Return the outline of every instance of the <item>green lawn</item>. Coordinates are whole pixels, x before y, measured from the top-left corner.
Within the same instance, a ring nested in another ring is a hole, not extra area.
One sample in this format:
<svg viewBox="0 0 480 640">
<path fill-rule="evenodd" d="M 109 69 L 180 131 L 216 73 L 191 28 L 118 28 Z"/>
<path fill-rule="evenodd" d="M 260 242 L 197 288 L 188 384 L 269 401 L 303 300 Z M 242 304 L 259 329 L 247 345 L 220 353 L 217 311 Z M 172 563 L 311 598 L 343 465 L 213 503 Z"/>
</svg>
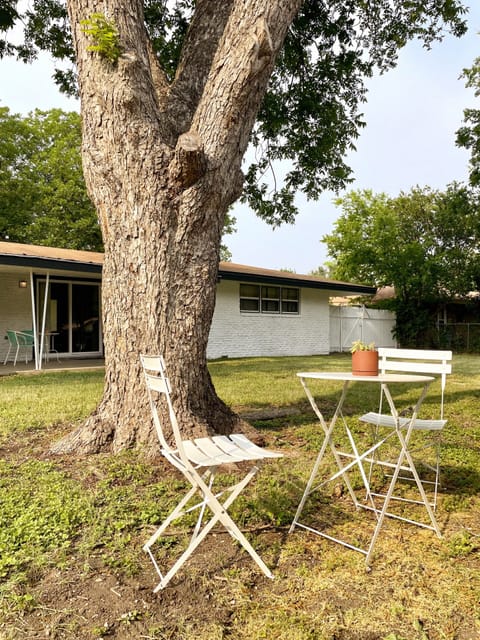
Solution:
<svg viewBox="0 0 480 640">
<path fill-rule="evenodd" d="M 269 446 L 285 452 L 285 458 L 268 464 L 230 510 L 276 576 L 273 582 L 263 577 L 251 560 L 220 529 L 204 543 L 167 589 L 154 596 L 156 575 L 141 546 L 174 504 L 186 484 L 161 461 L 148 463 L 132 450 L 117 456 L 49 457 L 48 446 L 92 411 L 101 394 L 103 373 L 96 371 L 0 377 L 0 640 L 127 638 L 158 640 L 274 639 L 305 640 L 472 640 L 480 638 L 480 356 L 455 355 L 446 395 L 446 426 L 442 451 L 443 486 L 437 514 L 443 536 L 439 540 L 432 531 L 389 520 L 377 544 L 372 570 L 367 572 L 361 555 L 303 531 L 287 532 L 321 439 L 318 425 L 295 373 L 302 370 L 349 368 L 349 355 L 330 356 L 220 360 L 209 365 L 219 395 L 256 426 Z M 346 537 L 362 543 L 371 531 L 370 514 L 352 512 L 345 497 L 332 494 L 332 487 L 326 487 L 308 503 L 305 517 L 317 524 L 321 522 Z M 367 385 L 353 385 L 345 406 L 345 419 L 360 441 L 370 436 L 356 418 L 359 411 L 375 409 L 376 399 Z M 338 384 L 322 382 L 316 389 L 323 409 L 329 415 L 338 399 Z M 168 564 L 177 555 L 186 534 L 185 524 L 178 523 L 177 535 L 160 549 L 160 557 Z M 436 415 L 439 383 L 435 383 L 424 404 L 424 415 Z M 415 400 L 415 389 L 405 386 L 396 390 L 398 404 L 408 406 Z"/>
</svg>

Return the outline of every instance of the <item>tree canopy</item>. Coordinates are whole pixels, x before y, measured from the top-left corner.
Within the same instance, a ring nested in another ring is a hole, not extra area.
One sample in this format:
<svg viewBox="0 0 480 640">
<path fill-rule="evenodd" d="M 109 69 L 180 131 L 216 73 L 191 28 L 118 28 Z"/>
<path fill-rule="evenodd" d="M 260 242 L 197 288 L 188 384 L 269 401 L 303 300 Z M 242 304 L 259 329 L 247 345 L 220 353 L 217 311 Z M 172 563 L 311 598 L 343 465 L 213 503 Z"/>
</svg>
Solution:
<svg viewBox="0 0 480 640">
<path fill-rule="evenodd" d="M 478 216 L 478 193 L 462 185 L 452 184 L 444 192 L 417 188 L 393 198 L 383 193 L 375 194 L 370 191 L 354 191 L 335 202 L 343 210 L 334 227 L 333 233 L 324 237 L 330 255 L 335 261 L 335 278 L 356 280 L 378 287 L 392 285 L 395 289 L 395 298 L 392 304 L 397 314 L 397 336 L 403 344 L 411 344 L 422 332 L 429 317 L 426 309 L 478 289 L 480 282 L 480 259 L 478 252 L 480 237 L 480 222 Z"/>
<path fill-rule="evenodd" d="M 101 250 L 102 240 L 95 210 L 87 194 L 82 169 L 80 150 L 81 140 L 80 114 L 73 112 L 67 113 L 57 109 L 45 112 L 37 110 L 25 117 L 11 113 L 7 107 L 0 107 L 0 238 L 6 240 L 74 249 Z"/>
<path fill-rule="evenodd" d="M 16 9 L 17 0 L 2 0 L 2 2 L 0 5 L 0 31 L 3 30 L 4 31 L 9 29 L 13 27 L 16 21 L 20 17 Z M 0 40 L 0 52 L 5 51 L 7 44 L 4 40 Z"/>
<path fill-rule="evenodd" d="M 365 79 L 377 71 L 384 72 L 395 65 L 399 51 L 410 39 L 419 38 L 427 48 L 436 40 L 440 40 L 447 29 L 458 37 L 466 31 L 465 15 L 466 9 L 460 0 L 370 0 L 366 2 L 355 0 L 305 0 L 289 31 L 273 72 L 250 139 L 257 150 L 256 158 L 247 171 L 242 198 L 264 219 L 275 226 L 285 221 L 293 222 L 296 212 L 294 196 L 300 190 L 314 200 L 324 189 L 341 190 L 351 181 L 351 171 L 343 157 L 352 148 L 364 124 L 360 109 L 366 98 Z M 5 6 L 9 11 L 8 25 L 18 18 L 24 23 L 24 42 L 13 44 L 6 35 L 0 42 L 0 55 L 15 55 L 22 60 L 33 60 L 40 50 L 48 50 L 60 63 L 55 73 L 55 80 L 62 91 L 73 93 L 77 90 L 71 30 L 67 17 L 66 4 L 63 0 L 37 0 L 20 15 L 16 13 L 15 2 L 7 2 Z M 169 81 L 173 81 L 177 73 L 183 45 L 195 10 L 203 4 L 197 0 L 145 0 L 144 5 L 145 23 L 158 60 Z M 280 160 L 288 161 L 290 169 L 285 179 L 272 190 L 262 178 Z"/>
<path fill-rule="evenodd" d="M 469 108 L 464 110 L 464 120 L 465 124 L 457 131 L 457 144 L 471 151 L 470 168 L 470 183 L 475 186 L 480 186 L 480 109 Z M 477 99 L 480 95 L 480 56 L 474 60 L 472 67 L 464 70 L 463 74 L 466 79 L 466 86 L 474 89 L 474 94 Z"/>
</svg>

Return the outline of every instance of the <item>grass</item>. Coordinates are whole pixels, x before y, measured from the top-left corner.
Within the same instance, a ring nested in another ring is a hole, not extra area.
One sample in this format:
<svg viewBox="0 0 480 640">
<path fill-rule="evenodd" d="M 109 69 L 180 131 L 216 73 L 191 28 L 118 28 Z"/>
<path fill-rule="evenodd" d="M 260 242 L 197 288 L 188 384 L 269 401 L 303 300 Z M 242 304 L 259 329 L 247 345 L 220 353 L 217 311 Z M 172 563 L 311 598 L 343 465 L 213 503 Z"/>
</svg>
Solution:
<svg viewBox="0 0 480 640">
<path fill-rule="evenodd" d="M 103 373 L 96 371 L 80 372 L 47 373 L 39 375 L 21 375 L 9 376 L 0 378 L 0 438 L 9 438 L 11 434 L 21 431 L 48 427 L 81 419 L 94 409 L 101 393 L 103 381 Z"/>
<path fill-rule="evenodd" d="M 295 375 L 298 370 L 345 370 L 349 365 L 347 355 L 294 358 L 260 358 L 213 361 L 209 366 L 220 397 L 254 422 L 269 445 L 287 454 L 267 466 L 230 510 L 276 575 L 274 581 L 265 580 L 248 557 L 219 532 L 208 538 L 166 590 L 154 596 L 155 575 L 141 545 L 170 510 L 185 487 L 183 480 L 166 472 L 163 463 L 147 464 L 135 451 L 78 458 L 47 458 L 48 444 L 89 413 L 102 394 L 102 371 L 0 377 L 0 640 L 46 637 L 69 640 L 148 638 L 152 640 L 261 640 L 472 640 L 480 638 L 480 390 L 479 356 L 456 355 L 447 385 L 447 423 L 442 451 L 443 486 L 438 513 L 443 536 L 395 521 L 388 522 L 378 541 L 372 571 L 367 573 L 362 556 L 299 529 L 289 536 L 288 530 L 321 439 L 318 425 Z M 334 497 L 331 487 L 315 494 L 307 504 L 305 518 L 361 543 L 367 539 L 372 525 L 367 514 L 352 512 L 345 497 Z M 345 419 L 359 441 L 369 436 L 356 418 L 359 411 L 373 409 L 376 401 L 366 385 L 354 385 L 346 401 Z M 186 524 L 177 524 L 177 535 L 159 549 L 161 560 L 169 564 L 185 544 Z M 338 397 L 338 384 L 322 382 L 316 389 L 323 412 L 330 415 Z M 414 401 L 416 391 L 407 385 L 396 389 L 398 404 L 408 406 Z M 434 385 L 424 405 L 425 416 L 435 413 L 439 387 Z"/>
</svg>

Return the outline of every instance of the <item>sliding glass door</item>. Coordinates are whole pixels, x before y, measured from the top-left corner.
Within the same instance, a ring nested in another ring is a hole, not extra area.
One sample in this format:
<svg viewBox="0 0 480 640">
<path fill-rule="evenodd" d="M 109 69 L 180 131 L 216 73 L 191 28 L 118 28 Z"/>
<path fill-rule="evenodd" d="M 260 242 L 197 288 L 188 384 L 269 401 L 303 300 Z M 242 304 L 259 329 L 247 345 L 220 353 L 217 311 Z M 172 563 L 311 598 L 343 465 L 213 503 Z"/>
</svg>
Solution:
<svg viewBox="0 0 480 640">
<path fill-rule="evenodd" d="M 51 349 L 63 355 L 78 355 L 93 356 L 103 354 L 100 315 L 100 284 L 95 282 L 71 281 L 59 281 L 52 278 L 49 283 L 45 324 L 45 330 L 49 337 Z M 40 331 L 43 321 L 46 279 L 39 280 L 37 282 L 37 325 Z"/>
</svg>

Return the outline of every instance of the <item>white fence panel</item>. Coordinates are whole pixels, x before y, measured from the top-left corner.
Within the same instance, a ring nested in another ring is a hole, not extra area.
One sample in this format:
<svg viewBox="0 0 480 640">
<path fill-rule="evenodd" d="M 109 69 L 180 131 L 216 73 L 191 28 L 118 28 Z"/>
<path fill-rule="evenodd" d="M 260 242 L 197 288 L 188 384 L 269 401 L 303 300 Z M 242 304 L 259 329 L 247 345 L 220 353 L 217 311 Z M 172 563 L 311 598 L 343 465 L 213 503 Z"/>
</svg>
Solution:
<svg viewBox="0 0 480 640">
<path fill-rule="evenodd" d="M 353 341 L 359 340 L 368 343 L 374 342 L 377 347 L 396 347 L 397 345 L 392 333 L 395 323 L 395 314 L 389 311 L 376 309 L 368 309 L 363 306 L 340 306 L 330 305 L 330 352 L 348 351 Z"/>
</svg>

